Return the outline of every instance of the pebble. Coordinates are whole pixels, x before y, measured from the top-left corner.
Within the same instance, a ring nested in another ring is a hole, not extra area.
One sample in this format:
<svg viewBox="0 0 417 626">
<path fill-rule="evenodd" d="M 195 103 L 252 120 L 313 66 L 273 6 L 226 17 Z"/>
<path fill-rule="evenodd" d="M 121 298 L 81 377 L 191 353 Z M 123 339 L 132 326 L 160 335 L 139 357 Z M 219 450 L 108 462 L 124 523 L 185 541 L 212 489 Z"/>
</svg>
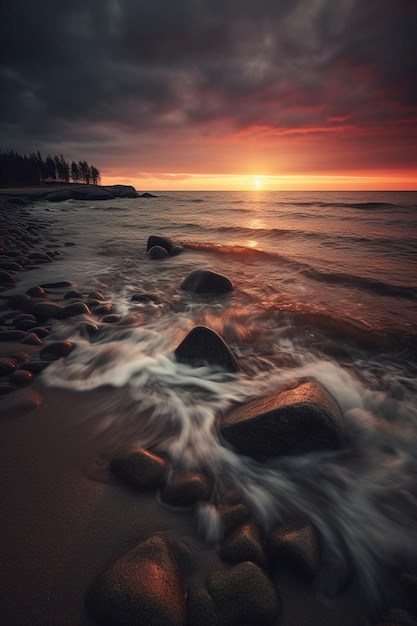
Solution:
<svg viewBox="0 0 417 626">
<path fill-rule="evenodd" d="M 42 401 L 42 396 L 37 392 L 36 392 L 29 387 L 24 387 L 24 388 L 16 390 L 1 401 L 2 415 L 9 417 L 19 416 L 27 413 L 35 409 L 41 405 Z M 12 386 L 12 391 L 15 389 Z"/>
<path fill-rule="evenodd" d="M 139 449 L 133 451 L 127 452 L 112 459 L 110 463 L 110 468 L 114 474 L 128 486 L 138 491 L 155 489 L 160 485 L 167 471 L 169 464 L 167 460 L 148 450 L 144 449 Z"/>
</svg>

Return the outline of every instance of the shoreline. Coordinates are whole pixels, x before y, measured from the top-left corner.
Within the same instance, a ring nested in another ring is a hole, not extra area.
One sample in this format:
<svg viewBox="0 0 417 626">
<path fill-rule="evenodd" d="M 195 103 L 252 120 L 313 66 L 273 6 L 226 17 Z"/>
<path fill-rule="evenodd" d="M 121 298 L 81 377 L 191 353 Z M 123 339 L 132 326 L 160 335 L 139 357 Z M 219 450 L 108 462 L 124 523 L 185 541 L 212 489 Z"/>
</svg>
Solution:
<svg viewBox="0 0 417 626">
<path fill-rule="evenodd" d="M 214 569 L 229 570 L 216 551 L 200 538 L 192 509 L 162 506 L 154 491 L 139 493 L 130 489 L 109 470 L 109 459 L 124 452 L 127 446 L 101 438 L 87 437 L 81 417 L 92 415 L 112 391 L 102 390 L 77 394 L 44 387 L 34 370 L 16 368 L 34 374 L 34 381 L 28 380 L 16 390 L 8 390 L 0 398 L 3 451 L 1 457 L 1 493 L 6 513 L 1 533 L 2 595 L 5 599 L 3 614 L 6 624 L 74 624 L 90 626 L 98 622 L 91 618 L 85 608 L 85 596 L 99 574 L 113 559 L 117 559 L 134 545 L 156 533 L 168 538 L 175 547 L 182 574 L 194 595 L 196 617 L 204 624 L 204 609 L 210 617 L 205 590 L 206 579 Z M 367 620 L 361 606 L 356 605 L 358 590 L 354 584 L 334 598 L 323 595 L 315 584 L 284 568 L 279 568 L 270 575 L 279 589 L 282 602 L 281 615 L 272 623 L 283 626 L 306 623 L 310 626 L 366 626 L 379 622 Z M 12 279 L 40 263 L 59 262 L 63 236 L 49 232 L 48 222 L 25 208 L 40 198 L 37 194 L 4 193 L 0 189 L 0 213 L 4 219 L 1 233 L 8 229 L 16 251 L 23 257 L 34 252 L 51 258 L 34 257 L 20 270 L 8 270 Z M 66 285 L 46 288 L 39 302 L 45 296 L 62 308 L 73 306 L 74 317 L 86 314 L 92 325 L 111 314 L 111 309 L 95 314 L 106 301 L 88 294 L 65 298 L 76 287 L 69 276 Z M 48 329 L 50 317 L 32 327 L 27 316 L 27 328 L 18 340 L 5 338 L 0 344 L 0 357 L 20 354 L 20 365 L 44 361 L 39 354 L 48 343 L 46 334 L 38 343 L 21 343 L 38 328 Z M 25 297 L 36 298 L 19 292 L 19 283 L 11 283 L 0 294 L 4 327 L 11 330 L 15 320 L 21 313 L 13 310 L 13 296 L 19 296 L 21 307 Z M 52 356 L 65 358 L 64 352 L 72 347 L 61 342 Z M 2 200 L 2 196 L 12 197 L 17 203 Z M 15 209 L 15 216 L 5 214 L 11 209 Z"/>
</svg>

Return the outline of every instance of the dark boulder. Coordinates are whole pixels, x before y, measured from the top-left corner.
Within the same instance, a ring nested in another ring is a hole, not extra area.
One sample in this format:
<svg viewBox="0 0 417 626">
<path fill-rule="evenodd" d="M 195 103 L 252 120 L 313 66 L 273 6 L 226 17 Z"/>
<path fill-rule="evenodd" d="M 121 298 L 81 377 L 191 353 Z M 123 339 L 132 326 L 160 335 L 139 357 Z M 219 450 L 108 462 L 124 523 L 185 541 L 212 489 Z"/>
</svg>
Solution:
<svg viewBox="0 0 417 626">
<path fill-rule="evenodd" d="M 35 303 L 32 307 L 31 312 L 36 318 L 40 323 L 52 318 L 58 318 L 63 309 L 63 306 L 53 301 L 44 300 Z"/>
<path fill-rule="evenodd" d="M 247 561 L 233 566 L 229 569 L 222 569 L 214 572 L 209 576 L 207 589 L 215 604 L 217 619 L 215 623 L 223 625 L 258 624 L 264 626 L 275 624 L 282 607 L 282 601 L 278 590 L 269 577 L 259 566 L 251 562 Z"/>
<path fill-rule="evenodd" d="M 320 570 L 320 548 L 317 534 L 311 525 L 301 521 L 295 521 L 293 522 L 288 522 L 276 528 L 271 532 L 270 539 L 270 550 L 271 558 L 277 568 L 291 569 L 307 579 L 312 579 L 316 577 Z"/>
<path fill-rule="evenodd" d="M 132 548 L 124 555 L 108 566 L 98 578 L 87 594 L 86 602 L 89 612 L 97 624 L 113 626 L 118 623 L 127 626 L 184 626 L 187 622 L 187 613 L 183 583 L 168 539 L 162 535 L 155 534 Z"/>
<path fill-rule="evenodd" d="M 146 449 L 140 449 L 132 451 L 126 452 L 114 458 L 110 462 L 110 468 L 115 475 L 128 486 L 138 491 L 147 490 L 152 490 L 158 487 L 163 479 L 169 466 L 168 461 L 156 454 Z"/>
<path fill-rule="evenodd" d="M 82 315 L 91 315 L 91 311 L 87 305 L 83 302 L 74 302 L 65 306 L 64 306 L 57 316 L 59 319 L 63 320 L 68 318 L 77 316 Z"/>
<path fill-rule="evenodd" d="M 232 562 L 251 561 L 265 568 L 267 564 L 266 550 L 263 536 L 258 526 L 252 523 L 247 523 L 235 529 L 227 536 L 221 546 L 220 555 L 224 560 Z"/>
<path fill-rule="evenodd" d="M 157 196 L 153 194 L 148 192 L 145 192 L 139 195 L 141 196 L 139 197 L 144 198 L 153 198 L 157 197 Z"/>
<path fill-rule="evenodd" d="M 129 185 L 115 184 L 117 185 L 107 185 L 102 188 L 113 196 L 111 197 L 130 198 L 136 198 L 140 196 L 134 187 Z"/>
<path fill-rule="evenodd" d="M 220 367 L 230 372 L 235 372 L 239 370 L 239 367 L 234 356 L 225 342 L 216 332 L 205 326 L 196 326 L 187 335 L 175 351 L 175 357 L 178 362 L 185 363 L 196 367 L 207 364 Z"/>
<path fill-rule="evenodd" d="M 218 274 L 210 270 L 197 269 L 190 273 L 185 279 L 181 285 L 181 289 L 199 294 L 210 293 L 228 293 L 233 291 L 233 286 L 230 280 L 226 277 L 220 274 Z"/>
<path fill-rule="evenodd" d="M 46 345 L 40 352 L 40 358 L 44 360 L 54 360 L 65 357 L 72 352 L 75 347 L 74 343 L 70 341 L 57 341 Z"/>
<path fill-rule="evenodd" d="M 168 483 L 161 489 L 161 500 L 169 504 L 176 506 L 191 506 L 198 501 L 210 501 L 213 489 L 213 482 L 210 477 L 205 474 L 198 472 L 174 471 Z"/>
<path fill-rule="evenodd" d="M 173 242 L 170 238 L 156 235 L 151 235 L 148 239 L 146 248 L 148 253 L 153 247 L 158 246 L 164 248 L 169 254 L 173 246 Z"/>
<path fill-rule="evenodd" d="M 169 253 L 164 247 L 160 246 L 154 246 L 148 250 L 148 255 L 150 259 L 155 260 L 160 259 L 164 259 L 169 257 Z"/>
<path fill-rule="evenodd" d="M 314 380 L 297 381 L 269 396 L 259 398 L 234 409 L 225 416 L 220 426 L 221 436 L 240 453 L 262 460 L 281 455 L 295 455 L 323 449 L 340 449 L 344 442 L 344 432 L 343 419 L 338 405 L 324 387 Z"/>
</svg>

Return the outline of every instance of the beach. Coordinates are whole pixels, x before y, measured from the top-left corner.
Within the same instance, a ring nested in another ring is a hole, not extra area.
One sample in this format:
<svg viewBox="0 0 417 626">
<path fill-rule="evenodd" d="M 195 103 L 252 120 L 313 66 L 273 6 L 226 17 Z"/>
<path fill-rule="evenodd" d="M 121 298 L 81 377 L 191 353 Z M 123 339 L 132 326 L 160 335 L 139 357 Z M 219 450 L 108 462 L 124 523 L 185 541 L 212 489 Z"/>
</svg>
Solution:
<svg viewBox="0 0 417 626">
<path fill-rule="evenodd" d="M 175 421 L 153 422 L 156 407 L 164 418 L 175 399 L 170 387 L 183 388 L 187 377 L 187 409 L 194 406 L 197 417 L 208 393 L 230 394 L 213 404 L 213 411 L 224 417 L 225 406 L 250 405 L 251 352 L 231 350 L 244 374 L 244 392 L 231 373 L 223 375 L 217 359 L 209 366 L 191 363 L 190 351 L 186 350 L 185 363 L 173 364 L 165 358 L 163 338 L 159 337 L 161 357 L 151 351 L 140 359 L 135 352 L 135 377 L 144 379 L 154 394 L 143 399 L 139 382 L 127 403 L 124 381 L 113 382 L 130 358 L 133 338 L 150 342 L 158 333 L 148 320 L 161 317 L 161 294 L 150 288 L 159 282 L 162 293 L 172 280 L 163 270 L 152 270 L 142 292 L 135 285 L 126 287 L 126 301 L 136 297 L 142 308 L 128 311 L 113 301 L 114 285 L 84 291 L 79 279 L 88 262 L 73 276 L 42 271 L 51 265 L 66 268 L 65 259 L 78 254 L 75 233 L 50 220 L 48 211 L 37 214 L 34 203 L 44 202 L 45 192 L 34 189 L 0 191 L 2 253 L 0 356 L 2 367 L 0 407 L 1 417 L 1 495 L 4 511 L 0 536 L 3 624 L 92 624 L 99 623 L 250 624 L 359 626 L 415 623 L 416 563 L 412 533 L 403 540 L 411 547 L 408 556 L 399 540 L 398 557 L 381 562 L 381 580 L 374 597 L 346 558 L 335 558 L 322 542 L 325 534 L 318 517 L 302 518 L 297 503 L 267 519 L 232 479 L 242 469 L 228 453 L 227 441 L 215 439 L 209 455 L 203 458 L 193 434 L 188 435 L 195 455 L 187 456 L 187 446 L 175 449 L 175 438 L 184 433 L 184 424 Z M 218 347 L 223 359 L 233 338 L 232 325 L 224 332 L 218 311 L 223 303 L 230 323 L 227 294 L 205 302 L 192 323 L 181 321 L 170 339 L 176 349 L 195 326 L 209 327 L 226 341 Z M 275 466 L 274 457 L 250 457 L 246 464 L 253 474 L 262 468 L 266 492 L 274 472 L 293 474 L 300 466 Z M 366 323 L 343 327 L 348 338 L 366 337 L 371 351 L 383 334 L 387 351 L 392 350 L 392 338 L 377 326 L 369 330 Z M 402 519 L 408 528 L 416 518 L 415 485 L 407 483 L 397 509 L 409 503 Z M 296 367 L 273 387 L 265 382 L 265 390 L 286 389 L 298 378 Z M 365 433 L 356 434 L 357 425 L 348 427 L 343 437 L 359 437 L 358 455 L 368 444 Z M 222 250 L 215 250 L 214 272 L 228 274 Z M 325 400 L 316 401 L 321 407 L 329 403 L 326 415 L 339 416 L 325 390 Z M 203 246 L 179 240 L 178 247 L 194 252 Z M 156 468 L 161 472 L 143 484 L 137 478 Z M 187 305 L 190 309 L 201 296 L 186 290 Z M 88 385 L 86 372 L 103 377 L 97 384 Z M 151 376 L 158 376 L 166 382 L 162 394 Z M 187 267 L 186 253 L 179 252 L 178 265 Z M 412 335 L 404 321 L 403 338 L 405 344 Z M 210 457 L 219 462 L 219 473 L 207 464 Z M 133 435 L 137 418 L 141 420 L 140 438 Z M 379 542 L 392 540 L 382 527 Z M 126 427 L 122 430 L 113 416 L 120 414 Z M 179 310 L 179 296 L 175 295 L 171 308 Z M 309 452 L 320 452 L 321 438 Z M 276 363 L 285 365 L 285 355 L 281 353 Z M 166 256 L 169 263 L 175 256 L 170 248 Z M 333 463 L 333 451 L 323 461 Z M 343 330 L 334 324 L 336 337 Z"/>
</svg>

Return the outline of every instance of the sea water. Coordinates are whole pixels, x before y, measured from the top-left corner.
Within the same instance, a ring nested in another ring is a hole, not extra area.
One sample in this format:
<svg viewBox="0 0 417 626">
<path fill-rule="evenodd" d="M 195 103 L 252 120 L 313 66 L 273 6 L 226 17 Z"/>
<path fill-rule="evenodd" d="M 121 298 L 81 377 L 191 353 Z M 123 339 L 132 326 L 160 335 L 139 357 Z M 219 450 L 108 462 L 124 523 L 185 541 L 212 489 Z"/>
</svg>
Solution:
<svg viewBox="0 0 417 626">
<path fill-rule="evenodd" d="M 232 483 L 265 530 L 289 516 L 306 518 L 316 527 L 328 552 L 352 561 L 368 597 L 377 597 L 383 591 L 385 570 L 406 565 L 408 557 L 417 554 L 417 304 L 417 193 L 405 192 L 258 192 L 159 192 L 157 197 L 86 202 L 39 203 L 33 210 L 47 218 L 60 238 L 76 245 L 65 247 L 61 261 L 46 268 L 51 281 L 71 277 L 80 291 L 101 290 L 121 317 L 119 324 L 104 324 L 96 338 L 87 336 L 82 320 L 61 322 L 54 330 L 54 336 L 74 341 L 77 347 L 68 358 L 52 364 L 45 372 L 45 384 L 79 392 L 106 387 L 114 390 L 88 425 L 92 430 L 122 433 L 129 441 L 165 452 L 175 463 L 191 468 L 207 467 L 217 480 Z M 274 391 L 287 381 L 303 377 L 315 378 L 335 397 L 343 413 L 347 436 L 346 449 L 273 459 L 263 464 L 241 456 L 224 446 L 217 436 L 216 421 L 234 404 Z M 173 352 L 190 329 L 202 323 L 222 335 L 239 361 L 242 370 L 235 376 L 210 367 L 193 368 L 175 361 Z M 195 296 L 180 289 L 183 279 L 195 268 L 205 268 L 227 275 L 235 289 L 228 295 Z M 163 260 L 149 260 L 146 251 L 147 238 L 154 233 L 169 237 L 184 250 L 180 255 Z M 213 503 L 200 509 L 200 522 L 207 539 L 213 542 L 221 531 Z M 141 302 L 131 298 L 139 294 L 145 296 Z"/>
</svg>

